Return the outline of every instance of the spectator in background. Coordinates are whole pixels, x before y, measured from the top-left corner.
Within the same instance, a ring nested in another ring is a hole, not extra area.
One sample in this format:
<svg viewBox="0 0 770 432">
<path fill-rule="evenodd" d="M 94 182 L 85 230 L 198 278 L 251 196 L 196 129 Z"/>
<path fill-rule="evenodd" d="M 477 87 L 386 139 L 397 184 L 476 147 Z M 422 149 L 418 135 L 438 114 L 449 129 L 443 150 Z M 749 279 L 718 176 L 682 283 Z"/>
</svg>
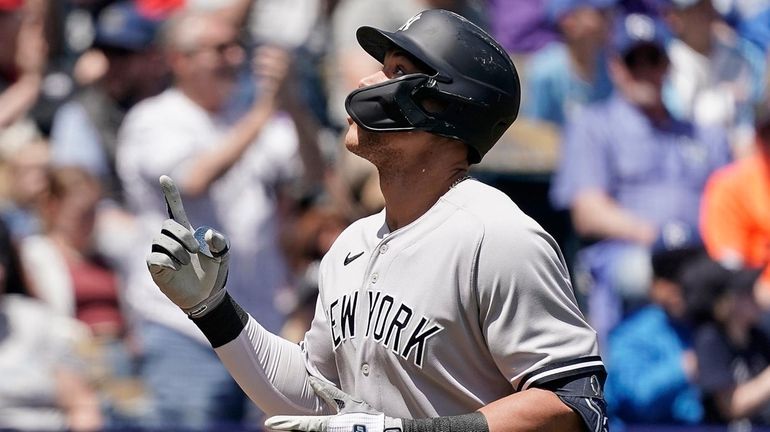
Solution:
<svg viewBox="0 0 770 432">
<path fill-rule="evenodd" d="M 39 297 L 56 313 L 79 320 L 89 328 L 88 343 L 92 349 L 87 359 L 91 378 L 98 383 L 98 389 L 107 406 L 111 404 L 109 391 L 117 382 L 130 380 L 133 371 L 132 358 L 126 340 L 126 323 L 123 315 L 117 276 L 101 254 L 95 248 L 93 232 L 97 217 L 97 206 L 102 197 L 100 186 L 97 179 L 79 167 L 60 167 L 51 169 L 48 175 L 47 195 L 41 207 L 42 218 L 45 228 L 43 233 L 25 238 L 19 246 L 24 267 L 36 270 L 28 275 Z"/>
<path fill-rule="evenodd" d="M 328 114 L 327 91 L 324 80 L 328 74 L 328 68 L 332 66 L 327 58 L 332 47 L 328 42 L 331 38 L 331 17 L 339 0 L 233 0 L 222 12 L 247 30 L 255 46 L 266 45 L 280 46 L 292 53 L 292 84 L 288 90 L 292 93 L 282 99 L 288 103 L 283 108 L 292 114 L 300 142 L 299 147 L 304 163 L 304 186 L 298 192 L 314 199 L 328 192 L 336 201 L 336 205 L 350 209 L 352 205 L 348 192 L 339 180 L 338 172 L 333 169 L 339 146 L 339 125 L 332 122 Z"/>
<path fill-rule="evenodd" d="M 142 101 L 129 112 L 119 133 L 118 166 L 129 206 L 139 217 L 143 229 L 127 277 L 127 300 L 138 318 L 144 351 L 141 373 L 156 411 L 150 421 L 149 427 L 193 428 L 220 427 L 242 419 L 245 397 L 198 329 L 154 287 L 144 262 L 155 227 L 167 217 L 162 198 L 158 193 L 158 179 L 163 173 L 173 176 L 185 200 L 189 217 L 209 220 L 216 229 L 233 233 L 231 263 L 239 272 L 230 276 L 227 285 L 233 296 L 271 332 L 279 331 L 284 318 L 274 305 L 276 292 L 288 284 L 287 268 L 278 244 L 279 215 L 278 210 L 282 187 L 301 174 L 297 137 L 291 119 L 277 112 L 290 62 L 289 56 L 278 48 L 260 47 L 254 58 L 260 95 L 245 112 L 234 112 L 229 102 L 237 91 L 238 72 L 245 60 L 244 51 L 238 43 L 238 31 L 231 23 L 212 12 L 187 12 L 170 18 L 165 29 L 163 45 L 175 84 L 159 95 Z"/>
<path fill-rule="evenodd" d="M 318 293 L 318 281 L 321 259 L 328 251 L 334 241 L 343 230 L 352 222 L 337 209 L 327 203 L 317 203 L 310 203 L 306 208 L 300 210 L 296 218 L 286 225 L 286 229 L 282 233 L 282 244 L 287 256 L 296 290 L 296 295 L 285 325 L 280 333 L 285 339 L 295 342 L 300 342 L 309 328 L 315 312 L 315 306 Z"/>
<path fill-rule="evenodd" d="M 98 14 L 94 46 L 107 60 L 107 70 L 99 81 L 80 90 L 71 101 L 59 108 L 54 118 L 51 140 L 53 165 L 78 165 L 100 179 L 106 196 L 120 204 L 122 203 L 122 188 L 116 171 L 115 160 L 118 130 L 128 110 L 137 102 L 160 91 L 164 81 L 164 67 L 153 45 L 153 41 L 158 23 L 140 15 L 133 1 L 123 1 L 107 6 Z"/>
<path fill-rule="evenodd" d="M 588 104 L 606 99 L 612 93 L 612 85 L 607 68 L 607 45 L 611 20 L 610 11 L 616 0 L 548 0 L 547 5 L 548 17 L 556 26 L 561 34 L 563 43 L 553 43 L 540 50 L 529 59 L 527 75 L 527 90 L 526 103 L 523 108 L 524 114 L 530 118 L 550 122 L 561 127 L 567 118 L 577 110 Z"/>
<path fill-rule="evenodd" d="M 681 283 L 682 275 L 690 264 L 706 253 L 702 248 L 686 244 L 687 239 L 682 239 L 682 243 L 654 251 L 652 255 L 653 279 L 649 295 L 651 304 L 635 312 L 623 321 L 610 333 L 607 351 L 608 379 L 605 386 L 608 409 L 614 421 L 632 424 L 697 424 L 703 419 L 703 408 L 696 383 L 697 373 L 697 363 L 693 346 L 693 329 L 687 318 L 684 292 Z"/>
<path fill-rule="evenodd" d="M 759 48 L 762 52 L 767 53 L 770 46 L 770 3 L 764 5 L 763 9 L 752 14 L 742 16 L 737 25 L 737 30 L 741 36 Z"/>
<path fill-rule="evenodd" d="M 44 33 L 44 20 L 42 15 L 25 10 L 23 0 L 0 0 L 0 131 L 26 118 L 29 111 L 34 105 L 40 94 L 44 70 L 46 66 L 47 46 Z"/>
<path fill-rule="evenodd" d="M 702 390 L 707 422 L 730 423 L 732 430 L 751 430 L 751 424 L 770 426 L 770 349 L 770 339 L 758 327 L 761 312 L 751 291 L 759 272 L 754 270 L 730 271 L 708 257 L 689 267 L 682 280 L 689 312 L 698 326 L 695 335 L 695 348 L 698 364 L 698 382 Z"/>
<path fill-rule="evenodd" d="M 770 107 L 767 101 L 758 105 L 755 116 L 755 129 L 756 151 L 748 157 L 734 162 L 714 173 L 709 179 L 704 192 L 700 218 L 700 227 L 703 240 L 708 251 L 712 258 L 731 267 L 764 267 L 770 263 L 770 196 Z M 770 270 L 766 270 L 760 278 L 756 291 L 757 299 L 764 309 L 770 309 Z"/>
<path fill-rule="evenodd" d="M 142 14 L 153 19 L 164 19 L 169 17 L 176 11 L 185 6 L 186 0 L 135 0 L 137 7 Z"/>
<path fill-rule="evenodd" d="M 621 10 L 626 14 L 641 14 L 646 15 L 656 20 L 661 19 L 660 12 L 661 14 L 661 7 L 667 0 L 619 0 L 618 5 Z"/>
<path fill-rule="evenodd" d="M 546 10 L 547 2 L 540 0 L 488 0 L 487 12 L 493 37 L 510 53 L 514 55 L 524 55 L 534 53 L 559 37 L 548 18 Z"/>
<path fill-rule="evenodd" d="M 97 205 L 101 197 L 101 189 L 95 178 L 79 167 L 61 167 L 52 169 L 48 174 L 47 194 L 40 209 L 45 228 L 43 234 L 30 236 L 22 241 L 20 249 L 25 267 L 39 269 L 29 275 L 37 289 L 38 296 L 59 313 L 77 318 L 86 324 L 96 336 L 108 338 L 118 338 L 125 329 L 118 302 L 118 285 L 115 276 L 94 248 L 93 231 L 97 214 Z"/>
<path fill-rule="evenodd" d="M 42 201 L 47 193 L 47 171 L 50 165 L 50 151 L 48 142 L 35 134 L 19 134 L 8 138 L 16 143 L 9 148 L 4 156 L 4 167 L 7 189 L 1 207 L 0 216 L 17 242 L 26 237 L 40 232 L 42 228 L 39 214 Z"/>
<path fill-rule="evenodd" d="M 606 349 L 606 335 L 623 316 L 624 310 L 629 304 L 645 303 L 651 280 L 650 248 L 657 241 L 667 243 L 685 233 L 696 231 L 701 192 L 709 174 L 729 161 L 729 149 L 723 130 L 715 128 L 709 129 L 673 119 L 662 103 L 662 86 L 669 66 L 660 27 L 647 16 L 632 14 L 618 20 L 614 42 L 615 52 L 610 61 L 610 71 L 617 92 L 607 101 L 589 107 L 568 121 L 564 134 L 561 161 L 553 182 L 551 196 L 555 207 L 569 210 L 577 234 L 587 241 L 593 241 L 577 253 L 576 271 L 580 272 L 577 280 L 589 280 L 588 317 L 600 337 L 600 345 Z"/>
<path fill-rule="evenodd" d="M 55 431 L 53 430 L 100 431 L 104 425 L 96 395 L 85 379 L 81 364 L 78 360 L 76 353 L 78 342 L 82 337 L 82 330 L 76 322 L 51 310 L 44 303 L 22 294 L 10 294 L 9 291 L 19 292 L 25 289 L 10 284 L 23 281 L 15 256 L 16 252 L 8 230 L 0 222 L 0 373 L 4 377 L 0 389 L 0 430 Z"/>
<path fill-rule="evenodd" d="M 765 90 L 765 59 L 763 53 L 741 38 L 725 24 L 713 7 L 712 0 L 666 0 L 668 5 L 664 10 L 664 16 L 674 36 L 668 46 L 668 53 L 671 64 L 670 71 L 670 86 L 666 87 L 665 97 L 667 106 L 675 117 L 706 126 L 716 125 L 727 128 L 732 148 L 736 155 L 746 155 L 752 150 L 753 138 L 753 105 L 762 98 Z"/>
</svg>

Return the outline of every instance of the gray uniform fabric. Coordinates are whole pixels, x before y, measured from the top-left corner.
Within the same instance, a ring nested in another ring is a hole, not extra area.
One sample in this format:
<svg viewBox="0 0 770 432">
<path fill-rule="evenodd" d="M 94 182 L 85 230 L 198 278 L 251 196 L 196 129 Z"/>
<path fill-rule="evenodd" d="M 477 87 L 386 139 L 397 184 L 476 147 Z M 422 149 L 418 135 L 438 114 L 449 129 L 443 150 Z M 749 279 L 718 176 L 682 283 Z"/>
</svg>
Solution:
<svg viewBox="0 0 770 432">
<path fill-rule="evenodd" d="M 328 379 L 391 416 L 417 418 L 466 413 L 555 374 L 581 373 L 602 367 L 594 331 L 590 328 L 577 307 L 564 261 L 554 240 L 503 193 L 474 180 L 459 183 L 414 223 L 390 233 L 384 222 L 384 212 L 356 222 L 341 235 L 322 262 L 319 299 L 314 322 L 303 343 L 310 363 Z"/>
<path fill-rule="evenodd" d="M 474 180 L 466 180 L 447 192 L 429 211 L 409 225 L 390 233 L 386 225 L 384 212 L 358 221 L 343 232 L 321 263 L 320 290 L 315 317 L 310 330 L 299 347 L 266 332 L 254 319 L 242 320 L 245 326 L 238 336 L 215 350 L 247 394 L 268 414 L 303 414 L 327 411 L 306 380 L 309 374 L 324 378 L 391 417 L 418 418 L 465 414 L 517 391 L 567 378 L 603 373 L 595 332 L 590 328 L 577 307 L 564 261 L 554 240 L 503 193 Z"/>
</svg>

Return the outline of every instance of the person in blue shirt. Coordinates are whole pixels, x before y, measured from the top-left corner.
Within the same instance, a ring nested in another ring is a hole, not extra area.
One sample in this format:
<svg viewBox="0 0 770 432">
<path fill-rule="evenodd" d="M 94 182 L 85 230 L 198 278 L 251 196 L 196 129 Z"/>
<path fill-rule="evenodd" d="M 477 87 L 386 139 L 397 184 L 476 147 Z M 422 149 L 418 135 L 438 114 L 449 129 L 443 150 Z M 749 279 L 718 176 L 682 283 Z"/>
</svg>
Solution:
<svg viewBox="0 0 770 432">
<path fill-rule="evenodd" d="M 569 210 L 575 230 L 587 246 L 578 251 L 575 267 L 577 281 L 589 281 L 581 288 L 590 290 L 587 298 L 588 316 L 605 349 L 607 334 L 620 320 L 629 304 L 646 302 L 651 279 L 650 248 L 656 241 L 675 238 L 685 232 L 697 231 L 698 213 L 702 191 L 708 176 L 717 168 L 729 162 L 730 151 L 724 130 L 718 127 L 709 128 L 674 119 L 663 105 L 662 90 L 668 66 L 662 30 L 649 16 L 630 14 L 618 20 L 613 40 L 614 52 L 610 60 L 610 71 L 616 90 L 608 100 L 588 107 L 567 122 L 563 137 L 561 159 L 552 183 L 551 200 L 556 208 Z"/>
<path fill-rule="evenodd" d="M 671 249 L 663 248 L 652 255 L 653 280 L 650 290 L 651 304 L 640 309 L 625 319 L 610 333 L 608 351 L 608 380 L 605 387 L 607 401 L 611 416 L 617 423 L 650 424 L 696 424 L 702 420 L 704 411 L 696 383 L 697 361 L 694 353 L 692 329 L 686 315 L 687 310 L 681 280 L 682 274 L 689 265 L 705 255 L 705 251 L 700 247 L 682 244 Z"/>
<path fill-rule="evenodd" d="M 550 21 L 558 30 L 561 36 L 561 41 L 551 43 L 532 56 L 527 65 L 527 86 L 523 108 L 524 115 L 533 119 L 550 122 L 563 127 L 567 117 L 589 103 L 606 99 L 612 93 L 612 84 L 608 74 L 606 48 L 608 40 L 610 24 L 610 12 L 616 0 L 549 0 L 546 7 L 547 15 Z"/>
</svg>

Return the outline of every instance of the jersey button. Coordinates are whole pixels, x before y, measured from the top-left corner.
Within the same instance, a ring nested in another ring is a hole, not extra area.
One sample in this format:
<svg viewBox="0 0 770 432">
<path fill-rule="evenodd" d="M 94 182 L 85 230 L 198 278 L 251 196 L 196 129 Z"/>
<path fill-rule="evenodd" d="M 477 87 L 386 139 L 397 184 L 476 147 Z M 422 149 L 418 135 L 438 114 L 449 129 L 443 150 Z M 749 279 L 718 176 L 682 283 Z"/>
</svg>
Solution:
<svg viewBox="0 0 770 432">
<path fill-rule="evenodd" d="M 377 273 L 373 273 L 371 276 L 371 283 L 374 284 L 376 283 L 378 279 L 378 275 Z"/>
<path fill-rule="evenodd" d="M 368 376 L 370 372 L 370 366 L 366 363 L 364 363 L 361 368 L 361 370 L 364 376 Z"/>
<path fill-rule="evenodd" d="M 380 252 L 381 254 L 385 254 L 386 253 L 388 249 L 388 245 L 386 244 L 384 244 L 380 246 Z"/>
</svg>

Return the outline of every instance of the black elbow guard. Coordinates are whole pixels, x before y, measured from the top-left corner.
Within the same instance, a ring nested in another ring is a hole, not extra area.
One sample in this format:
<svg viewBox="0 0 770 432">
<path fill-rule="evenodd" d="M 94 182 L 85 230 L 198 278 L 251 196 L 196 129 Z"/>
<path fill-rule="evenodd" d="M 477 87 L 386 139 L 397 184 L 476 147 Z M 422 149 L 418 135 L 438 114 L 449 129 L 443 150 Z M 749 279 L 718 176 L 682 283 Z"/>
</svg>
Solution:
<svg viewBox="0 0 770 432">
<path fill-rule="evenodd" d="M 606 407 L 603 390 L 606 374 L 603 369 L 600 373 L 595 371 L 562 378 L 539 385 L 537 387 L 552 391 L 557 395 L 564 404 L 568 406 L 578 414 L 583 422 L 585 430 L 591 432 L 608 432 L 609 428 Z"/>
</svg>

